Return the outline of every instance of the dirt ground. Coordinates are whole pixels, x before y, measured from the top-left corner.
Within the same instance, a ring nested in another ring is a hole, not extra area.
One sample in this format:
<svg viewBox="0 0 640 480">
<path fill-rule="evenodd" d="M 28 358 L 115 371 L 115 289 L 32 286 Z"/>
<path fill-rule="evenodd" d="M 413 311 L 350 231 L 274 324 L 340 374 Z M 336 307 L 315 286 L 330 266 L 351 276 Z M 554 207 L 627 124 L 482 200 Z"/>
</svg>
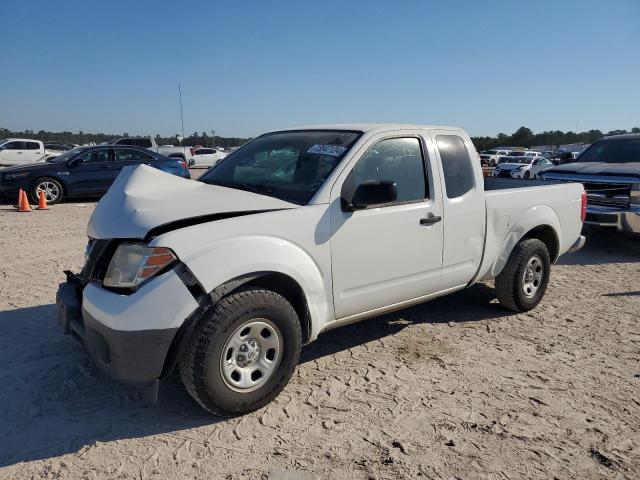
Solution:
<svg viewBox="0 0 640 480">
<path fill-rule="evenodd" d="M 143 405 L 134 395 L 99 372 L 75 340 L 58 332 L 53 298 L 64 269 L 80 269 L 86 240 L 85 227 L 95 203 L 68 202 L 48 211 L 19 214 L 6 204 L 0 207 L 0 478 L 22 479 L 85 478 L 361 479 L 420 478 L 640 478 L 640 242 L 603 235 L 590 238 L 583 251 L 563 257 L 552 273 L 551 284 L 541 306 L 526 314 L 509 314 L 496 303 L 491 285 L 482 285 L 414 308 L 331 331 L 303 350 L 303 358 L 292 380 L 275 402 L 255 413 L 231 420 L 207 416 L 186 393 L 176 375 L 161 387 L 158 405 Z"/>
</svg>

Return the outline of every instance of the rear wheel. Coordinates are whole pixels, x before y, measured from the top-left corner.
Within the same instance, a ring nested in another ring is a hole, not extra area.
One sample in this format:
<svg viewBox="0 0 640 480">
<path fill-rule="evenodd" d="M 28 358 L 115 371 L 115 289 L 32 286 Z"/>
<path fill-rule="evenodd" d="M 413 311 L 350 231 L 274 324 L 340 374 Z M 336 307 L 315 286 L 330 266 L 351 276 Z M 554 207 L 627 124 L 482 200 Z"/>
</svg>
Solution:
<svg viewBox="0 0 640 480">
<path fill-rule="evenodd" d="M 43 192 L 48 204 L 54 204 L 58 203 L 62 200 L 64 193 L 62 185 L 55 179 L 47 177 L 39 178 L 31 185 L 30 194 L 31 199 L 34 203 L 38 203 L 40 194 L 40 192 Z"/>
<path fill-rule="evenodd" d="M 247 413 L 262 407 L 275 398 L 288 382 L 298 361 L 302 340 L 300 324 L 295 311 L 287 300 L 273 291 L 255 287 L 249 287 L 221 299 L 211 310 L 194 332 L 180 361 L 180 374 L 187 391 L 202 407 L 212 413 L 225 416 Z"/>
<path fill-rule="evenodd" d="M 500 303 L 506 308 L 518 312 L 523 312 L 535 308 L 544 295 L 548 284 L 550 272 L 550 259 L 547 247 L 540 239 L 526 239 L 519 242 L 514 248 L 504 268 L 496 278 L 495 284 L 497 297 Z"/>
</svg>

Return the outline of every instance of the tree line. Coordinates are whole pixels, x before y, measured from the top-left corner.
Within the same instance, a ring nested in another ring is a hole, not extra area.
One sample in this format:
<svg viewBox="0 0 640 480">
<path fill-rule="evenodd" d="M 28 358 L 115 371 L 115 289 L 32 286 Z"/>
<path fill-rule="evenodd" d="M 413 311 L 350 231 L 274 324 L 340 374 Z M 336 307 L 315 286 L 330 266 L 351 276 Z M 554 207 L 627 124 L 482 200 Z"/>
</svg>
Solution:
<svg viewBox="0 0 640 480">
<path fill-rule="evenodd" d="M 517 146 L 521 147 L 544 146 L 548 146 L 557 147 L 561 145 L 580 143 L 590 144 L 605 136 L 632 133 L 636 133 L 640 134 L 640 128 L 636 127 L 629 131 L 625 130 L 614 130 L 604 133 L 599 130 L 591 130 L 577 133 L 572 131 L 564 132 L 558 130 L 554 131 L 545 131 L 540 133 L 534 134 L 532 130 L 523 126 L 511 135 L 500 133 L 494 137 L 472 137 L 472 140 L 477 150 L 482 151 L 501 146 Z"/>
<path fill-rule="evenodd" d="M 511 135 L 500 133 L 494 137 L 485 136 L 481 137 L 471 137 L 477 151 L 482 151 L 500 146 L 513 146 L 528 147 L 545 145 L 552 146 L 558 146 L 566 144 L 583 143 L 590 144 L 606 135 L 612 135 L 632 133 L 640 133 L 640 128 L 635 127 L 630 130 L 615 130 L 604 133 L 599 130 L 592 130 L 581 132 L 544 131 L 535 135 L 532 130 L 523 126 Z M 110 142 L 118 138 L 133 136 L 126 132 L 121 134 L 87 133 L 80 131 L 76 133 L 66 131 L 60 132 L 38 131 L 26 130 L 22 132 L 16 132 L 0 127 L 0 138 L 30 138 L 45 141 L 54 141 L 69 144 L 81 144 Z M 251 138 L 223 137 L 212 134 L 195 132 L 182 140 L 182 145 L 191 146 L 200 145 L 210 147 L 219 147 L 226 148 L 239 146 L 247 142 Z M 180 145 L 177 135 L 170 137 L 163 137 L 158 134 L 154 138 L 158 145 Z"/>
<path fill-rule="evenodd" d="M 0 128 L 0 139 L 5 138 L 26 138 L 40 140 L 44 142 L 58 142 L 66 144 L 75 144 L 82 145 L 92 143 L 98 144 L 113 141 L 118 138 L 134 136 L 126 132 L 120 134 L 86 133 L 82 131 L 75 133 L 67 131 L 59 132 L 52 132 L 41 130 L 36 132 L 31 130 L 19 131 L 14 131 L 4 128 Z M 223 137 L 212 134 L 195 132 L 182 140 L 182 145 L 191 146 L 200 145 L 210 147 L 212 146 L 226 148 L 239 146 L 247 142 L 250 138 L 227 137 Z M 170 137 L 163 137 L 158 134 L 154 138 L 158 145 L 180 145 L 177 135 Z"/>
</svg>

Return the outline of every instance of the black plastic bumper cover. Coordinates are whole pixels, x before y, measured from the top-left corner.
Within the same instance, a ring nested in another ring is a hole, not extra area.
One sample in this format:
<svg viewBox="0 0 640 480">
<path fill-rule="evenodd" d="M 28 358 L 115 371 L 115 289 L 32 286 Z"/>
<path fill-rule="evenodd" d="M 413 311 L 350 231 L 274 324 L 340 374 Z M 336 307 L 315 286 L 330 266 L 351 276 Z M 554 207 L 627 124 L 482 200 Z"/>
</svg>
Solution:
<svg viewBox="0 0 640 480">
<path fill-rule="evenodd" d="M 73 334 L 81 341 L 94 361 L 100 369 L 116 380 L 143 390 L 149 400 L 154 401 L 157 395 L 157 386 L 167 354 L 178 328 L 156 330 L 128 331 L 114 330 L 100 323 L 81 307 L 81 287 L 72 279 L 59 285 L 56 301 L 58 316 L 58 323 L 65 334 Z"/>
</svg>

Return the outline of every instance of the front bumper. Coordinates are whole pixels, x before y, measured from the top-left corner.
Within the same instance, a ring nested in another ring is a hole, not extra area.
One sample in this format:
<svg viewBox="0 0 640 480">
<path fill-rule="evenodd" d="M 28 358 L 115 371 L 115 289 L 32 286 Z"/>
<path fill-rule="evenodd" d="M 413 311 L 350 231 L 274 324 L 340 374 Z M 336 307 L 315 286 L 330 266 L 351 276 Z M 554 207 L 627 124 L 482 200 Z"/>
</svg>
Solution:
<svg viewBox="0 0 640 480">
<path fill-rule="evenodd" d="M 20 189 L 28 190 L 28 185 L 20 183 L 13 182 L 9 183 L 5 181 L 0 181 L 0 197 L 8 200 L 17 201 L 17 197 Z"/>
<path fill-rule="evenodd" d="M 169 271 L 150 281 L 137 291 L 129 295 L 123 295 L 103 289 L 96 281 L 83 286 L 75 276 L 69 275 L 68 281 L 60 284 L 56 300 L 58 315 L 58 323 L 64 333 L 74 335 L 84 346 L 98 367 L 110 376 L 123 383 L 141 389 L 150 401 L 155 401 L 157 388 L 169 350 L 180 326 L 198 306 L 194 298 L 174 272 Z"/>
<path fill-rule="evenodd" d="M 616 208 L 601 206 L 587 205 L 587 215 L 584 223 L 588 225 L 615 228 L 619 231 L 637 234 L 640 234 L 640 206 L 632 208 L 628 210 L 622 210 Z"/>
</svg>

